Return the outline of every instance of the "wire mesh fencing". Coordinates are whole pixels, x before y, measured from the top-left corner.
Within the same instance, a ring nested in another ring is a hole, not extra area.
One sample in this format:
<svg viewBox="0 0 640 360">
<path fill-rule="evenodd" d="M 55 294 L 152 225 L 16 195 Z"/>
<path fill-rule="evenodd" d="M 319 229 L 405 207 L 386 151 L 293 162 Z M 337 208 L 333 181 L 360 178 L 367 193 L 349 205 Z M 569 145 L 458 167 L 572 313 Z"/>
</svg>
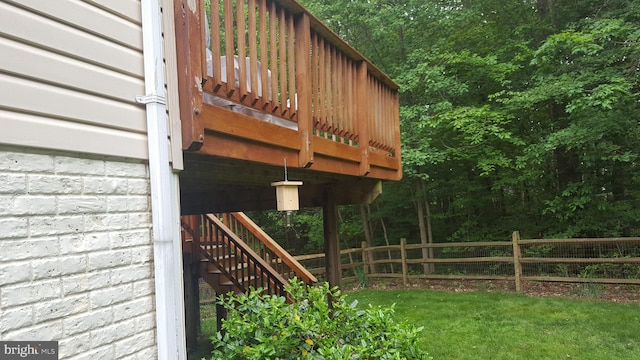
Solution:
<svg viewBox="0 0 640 360">
<path fill-rule="evenodd" d="M 640 277 L 640 238 L 610 238 L 606 239 L 550 239 L 520 240 L 518 245 L 521 249 L 522 254 L 519 260 L 522 268 L 522 278 L 532 280 L 563 281 L 563 279 L 570 279 L 575 282 L 630 283 L 636 283 Z"/>
<path fill-rule="evenodd" d="M 362 281 L 373 278 L 399 278 L 406 284 L 409 280 L 428 279 L 510 280 L 515 282 L 516 290 L 520 292 L 520 282 L 525 281 L 542 281 L 584 283 L 640 284 L 640 238 L 570 239 L 520 239 L 518 232 L 514 232 L 511 241 L 496 241 L 464 243 L 408 244 L 403 238 L 398 245 L 367 247 L 365 243 L 359 248 L 343 250 L 341 254 L 343 281 Z M 312 266 L 311 272 L 320 278 L 324 272 L 324 253 L 295 257 L 306 266 Z"/>
</svg>

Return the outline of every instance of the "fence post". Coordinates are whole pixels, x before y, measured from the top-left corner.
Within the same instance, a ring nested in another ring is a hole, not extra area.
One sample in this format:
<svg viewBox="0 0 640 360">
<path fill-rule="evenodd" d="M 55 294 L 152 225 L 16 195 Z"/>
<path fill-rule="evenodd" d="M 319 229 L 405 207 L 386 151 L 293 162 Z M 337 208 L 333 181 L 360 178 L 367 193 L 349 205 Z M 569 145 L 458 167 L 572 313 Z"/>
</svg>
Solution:
<svg viewBox="0 0 640 360">
<path fill-rule="evenodd" d="M 367 250 L 366 252 L 367 247 L 367 243 L 368 242 L 364 241 L 359 245 L 362 247 L 362 274 L 363 276 L 366 281 L 369 267 L 367 256 Z"/>
<path fill-rule="evenodd" d="M 513 260 L 514 266 L 515 282 L 516 292 L 521 292 L 521 281 L 522 267 L 520 262 L 521 254 L 520 246 L 519 245 L 520 235 L 518 231 L 514 231 L 512 234 L 513 252 Z"/>
<path fill-rule="evenodd" d="M 402 271 L 403 282 L 404 286 L 408 286 L 408 274 L 407 267 L 406 246 L 406 239 L 402 237 L 400 243 L 401 247 L 401 251 Z"/>
</svg>

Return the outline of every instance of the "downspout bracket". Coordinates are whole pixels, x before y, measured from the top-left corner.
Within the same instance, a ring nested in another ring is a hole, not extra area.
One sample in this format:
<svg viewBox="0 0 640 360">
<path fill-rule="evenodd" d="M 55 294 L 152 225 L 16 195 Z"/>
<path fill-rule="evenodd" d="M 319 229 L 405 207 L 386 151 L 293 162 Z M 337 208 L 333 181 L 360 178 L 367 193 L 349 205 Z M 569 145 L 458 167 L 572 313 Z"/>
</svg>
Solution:
<svg viewBox="0 0 640 360">
<path fill-rule="evenodd" d="M 166 99 L 164 96 L 156 95 L 137 95 L 135 98 L 136 102 L 143 104 L 158 103 L 156 104 L 166 105 Z"/>
</svg>

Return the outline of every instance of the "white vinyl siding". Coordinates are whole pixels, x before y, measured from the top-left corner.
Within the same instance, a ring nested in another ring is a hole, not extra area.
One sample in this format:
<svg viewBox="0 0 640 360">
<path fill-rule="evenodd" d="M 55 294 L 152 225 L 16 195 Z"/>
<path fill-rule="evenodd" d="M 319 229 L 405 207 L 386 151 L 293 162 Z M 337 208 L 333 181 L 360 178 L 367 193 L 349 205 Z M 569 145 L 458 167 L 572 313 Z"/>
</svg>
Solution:
<svg viewBox="0 0 640 360">
<path fill-rule="evenodd" d="M 102 0 L 98 1 L 62 0 L 51 1 L 33 0 L 6 0 L 0 3 L 0 139 L 0 143 L 143 159 L 148 158 L 145 107 L 135 102 L 135 96 L 144 94 L 141 18 L 139 0 Z"/>
</svg>

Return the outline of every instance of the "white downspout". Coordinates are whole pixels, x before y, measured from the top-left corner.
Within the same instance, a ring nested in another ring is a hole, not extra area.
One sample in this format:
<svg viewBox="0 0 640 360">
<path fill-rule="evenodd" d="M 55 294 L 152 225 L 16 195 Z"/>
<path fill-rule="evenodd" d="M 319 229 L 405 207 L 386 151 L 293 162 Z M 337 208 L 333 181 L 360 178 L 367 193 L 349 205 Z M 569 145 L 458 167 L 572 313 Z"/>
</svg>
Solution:
<svg viewBox="0 0 640 360">
<path fill-rule="evenodd" d="M 158 359 L 164 360 L 186 359 L 186 354 L 181 247 L 179 213 L 179 190 L 178 175 L 173 172 L 169 162 L 168 121 L 166 111 L 164 70 L 163 65 L 163 47 L 160 6 L 159 0 L 141 0 L 145 83 L 146 96 L 138 97 L 138 101 L 146 104 L 149 157 L 154 254 L 156 325 Z"/>
</svg>

